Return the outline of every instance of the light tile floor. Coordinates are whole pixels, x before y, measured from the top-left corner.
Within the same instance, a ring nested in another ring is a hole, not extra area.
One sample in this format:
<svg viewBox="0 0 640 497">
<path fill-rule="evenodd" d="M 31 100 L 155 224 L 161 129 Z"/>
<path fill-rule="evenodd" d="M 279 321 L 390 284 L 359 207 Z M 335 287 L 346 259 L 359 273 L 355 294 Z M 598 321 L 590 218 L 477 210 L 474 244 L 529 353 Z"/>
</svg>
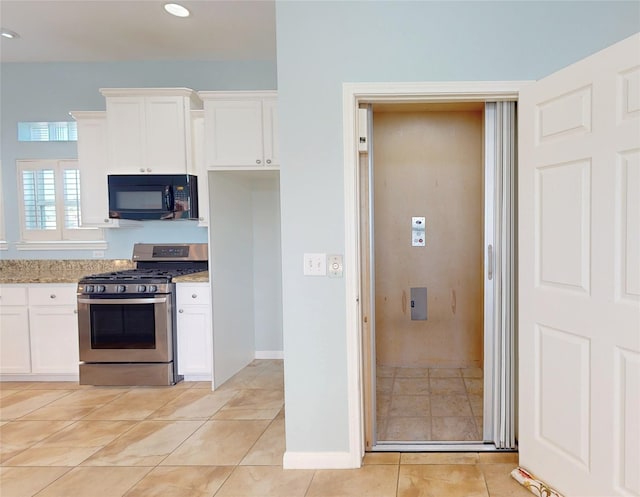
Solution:
<svg viewBox="0 0 640 497">
<path fill-rule="evenodd" d="M 255 361 L 213 393 L 208 382 L 185 382 L 166 388 L 122 388 L 81 386 L 72 383 L 8 382 L 0 383 L 0 496 L 5 497 L 124 497 L 498 497 L 526 497 L 532 495 L 510 478 L 509 473 L 517 464 L 517 454 L 453 453 L 372 453 L 366 455 L 362 468 L 351 470 L 282 470 L 282 457 L 285 450 L 283 380 L 282 361 Z"/>
<path fill-rule="evenodd" d="M 407 368 L 378 365 L 376 385 L 377 419 L 377 441 L 409 441 L 414 442 L 427 441 L 482 441 L 483 405 L 483 373 L 481 368 Z"/>
</svg>

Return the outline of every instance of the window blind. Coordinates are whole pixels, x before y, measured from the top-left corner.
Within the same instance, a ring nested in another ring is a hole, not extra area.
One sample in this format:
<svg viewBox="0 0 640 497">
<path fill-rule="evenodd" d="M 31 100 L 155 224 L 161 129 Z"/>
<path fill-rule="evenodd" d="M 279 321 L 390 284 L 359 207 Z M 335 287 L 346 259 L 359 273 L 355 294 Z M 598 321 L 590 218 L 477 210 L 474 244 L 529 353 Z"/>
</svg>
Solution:
<svg viewBox="0 0 640 497">
<path fill-rule="evenodd" d="M 39 142 L 62 141 L 77 141 L 77 123 L 74 121 L 66 122 L 18 122 L 18 141 Z"/>
<path fill-rule="evenodd" d="M 42 169 L 38 170 L 22 170 L 25 228 L 28 230 L 54 230 L 57 228 L 56 217 L 55 171 L 50 169 Z"/>
<path fill-rule="evenodd" d="M 103 235 L 101 230 L 82 226 L 80 168 L 77 160 L 17 160 L 17 167 L 19 182 L 21 229 L 21 240 L 28 242 L 59 241 L 86 241 L 101 240 Z"/>
<path fill-rule="evenodd" d="M 76 169 L 66 169 L 63 171 L 64 221 L 65 228 L 79 228 L 81 224 L 80 195 L 80 172 Z"/>
</svg>

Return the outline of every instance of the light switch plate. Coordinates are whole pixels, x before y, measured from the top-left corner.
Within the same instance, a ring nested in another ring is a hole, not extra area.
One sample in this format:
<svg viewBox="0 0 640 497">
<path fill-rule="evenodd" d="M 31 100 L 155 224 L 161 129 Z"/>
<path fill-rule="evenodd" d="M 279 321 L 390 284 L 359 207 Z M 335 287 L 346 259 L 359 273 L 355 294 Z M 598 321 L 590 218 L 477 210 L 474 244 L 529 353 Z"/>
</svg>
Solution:
<svg viewBox="0 0 640 497">
<path fill-rule="evenodd" d="M 328 259 L 327 266 L 328 264 L 328 276 L 331 278 L 341 278 L 343 275 L 343 259 L 342 255 L 329 255 L 327 259 Z"/>
<path fill-rule="evenodd" d="M 303 274 L 306 276 L 326 276 L 327 272 L 326 267 L 326 253 L 305 253 L 303 258 L 304 260 Z"/>
</svg>

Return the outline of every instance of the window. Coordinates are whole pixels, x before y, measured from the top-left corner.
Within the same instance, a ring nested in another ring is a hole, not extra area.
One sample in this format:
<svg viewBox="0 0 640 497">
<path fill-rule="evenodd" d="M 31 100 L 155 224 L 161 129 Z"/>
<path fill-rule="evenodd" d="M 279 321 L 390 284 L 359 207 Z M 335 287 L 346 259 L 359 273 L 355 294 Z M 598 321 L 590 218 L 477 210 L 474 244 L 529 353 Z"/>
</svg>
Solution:
<svg viewBox="0 0 640 497">
<path fill-rule="evenodd" d="M 96 228 L 81 228 L 80 179 L 80 172 L 77 160 L 18 160 L 17 165 L 20 202 L 21 239 L 26 242 L 63 241 L 79 241 L 102 240 L 102 231 Z"/>
<path fill-rule="evenodd" d="M 38 142 L 57 141 L 77 141 L 77 124 L 74 120 L 69 122 L 18 122 L 18 141 Z"/>
</svg>

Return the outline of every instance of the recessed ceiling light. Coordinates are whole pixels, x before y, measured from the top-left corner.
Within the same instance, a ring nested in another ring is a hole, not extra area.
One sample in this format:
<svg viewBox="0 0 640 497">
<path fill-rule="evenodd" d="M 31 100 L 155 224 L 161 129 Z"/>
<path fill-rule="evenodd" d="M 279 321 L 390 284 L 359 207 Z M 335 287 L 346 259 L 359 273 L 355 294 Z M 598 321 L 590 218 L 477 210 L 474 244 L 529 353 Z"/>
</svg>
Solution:
<svg viewBox="0 0 640 497">
<path fill-rule="evenodd" d="M 164 9 L 169 13 L 175 16 L 180 17 L 187 17 L 191 14 L 186 8 L 178 4 L 174 3 L 168 3 L 164 5 Z"/>
<path fill-rule="evenodd" d="M 15 32 L 4 28 L 1 28 L 0 35 L 5 38 L 12 39 L 19 38 L 19 34 Z"/>
</svg>

